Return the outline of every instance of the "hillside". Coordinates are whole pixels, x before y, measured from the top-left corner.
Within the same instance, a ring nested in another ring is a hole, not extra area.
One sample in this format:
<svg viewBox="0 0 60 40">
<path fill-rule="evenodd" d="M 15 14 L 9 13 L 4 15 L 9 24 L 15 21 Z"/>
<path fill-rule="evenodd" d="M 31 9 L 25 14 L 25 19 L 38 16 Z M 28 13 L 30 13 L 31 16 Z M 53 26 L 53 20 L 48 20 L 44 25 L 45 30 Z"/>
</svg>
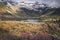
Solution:
<svg viewBox="0 0 60 40">
<path fill-rule="evenodd" d="M 4 16 L 8 16 L 17 18 L 26 17 L 41 17 L 50 16 L 54 16 L 52 15 L 56 16 L 60 16 L 60 8 L 54 8 L 46 7 L 34 9 L 30 10 L 29 8 L 19 7 L 15 5 L 13 5 L 9 3 L 6 4 L 4 1 L 4 3 L 0 2 L 0 15 L 3 16 L 4 14 Z M 8 14 L 9 15 L 7 15 L 7 14 Z"/>
<path fill-rule="evenodd" d="M 30 10 L 25 8 L 23 8 L 21 9 L 20 7 L 20 11 L 18 11 L 15 13 L 3 12 L 1 10 L 0 15 L 0 20 L 18 20 L 18 21 L 22 19 L 26 19 L 24 18 L 29 19 L 37 19 L 41 20 L 42 18 L 42 20 L 47 19 L 49 20 L 49 18 L 54 19 L 59 19 L 60 21 L 60 8 L 56 9 L 51 10 L 53 9 L 47 10 L 47 13 L 46 11 L 41 14 L 40 15 L 39 11 Z M 9 9 L 7 10 L 11 10 L 13 9 Z M 14 12 L 14 11 L 13 10 L 13 12 Z"/>
</svg>

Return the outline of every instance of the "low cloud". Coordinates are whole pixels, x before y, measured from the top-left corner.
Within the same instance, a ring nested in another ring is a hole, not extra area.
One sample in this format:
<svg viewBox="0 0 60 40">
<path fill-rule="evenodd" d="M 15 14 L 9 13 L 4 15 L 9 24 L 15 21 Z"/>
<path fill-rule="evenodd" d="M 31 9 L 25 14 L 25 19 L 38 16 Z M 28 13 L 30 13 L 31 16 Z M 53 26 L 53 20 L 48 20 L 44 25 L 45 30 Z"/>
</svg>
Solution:
<svg viewBox="0 0 60 40">
<path fill-rule="evenodd" d="M 56 8 L 60 7 L 60 0 L 14 0 L 17 1 L 28 1 L 26 2 L 32 1 L 30 2 L 34 1 L 38 1 L 40 3 L 45 3 L 49 5 L 51 7 L 58 7 Z"/>
<path fill-rule="evenodd" d="M 37 0 L 41 3 L 45 3 L 49 5 L 51 7 L 58 7 L 56 8 L 60 7 L 59 3 L 60 5 L 60 0 Z"/>
</svg>

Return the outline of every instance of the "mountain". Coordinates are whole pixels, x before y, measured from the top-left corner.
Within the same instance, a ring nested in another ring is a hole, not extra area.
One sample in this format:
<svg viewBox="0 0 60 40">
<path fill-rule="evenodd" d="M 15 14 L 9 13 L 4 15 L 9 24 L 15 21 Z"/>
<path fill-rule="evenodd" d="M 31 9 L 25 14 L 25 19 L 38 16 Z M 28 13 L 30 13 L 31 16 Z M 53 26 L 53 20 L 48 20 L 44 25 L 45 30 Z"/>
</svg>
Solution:
<svg viewBox="0 0 60 40">
<path fill-rule="evenodd" d="M 54 13 L 50 14 L 53 15 L 59 15 L 60 17 L 60 8 L 57 8 Z"/>
<path fill-rule="evenodd" d="M 38 18 L 44 17 L 48 16 L 46 17 L 51 16 L 49 17 L 54 16 L 60 16 L 60 8 L 52 8 L 50 7 L 46 4 L 38 4 L 32 3 L 32 5 L 28 5 L 28 7 L 26 3 L 25 2 L 23 6 L 25 7 L 23 7 L 19 4 L 15 4 L 13 1 L 14 5 L 10 2 L 8 2 L 6 3 L 8 4 L 4 4 L 7 2 L 1 2 L 0 3 L 0 19 L 13 19 L 17 20 L 15 19 L 26 18 L 30 18 L 28 17 L 33 18 L 31 17 Z M 30 3 L 29 2 L 29 4 L 30 4 Z M 30 7 L 29 8 L 29 6 L 30 6 Z M 37 6 L 38 6 L 38 7 L 37 8 Z"/>
<path fill-rule="evenodd" d="M 41 17 L 43 14 L 45 16 L 50 15 L 51 16 L 56 14 L 58 13 L 54 13 L 59 10 L 60 11 L 59 9 L 60 9 L 60 8 L 52 8 L 47 6 L 44 5 L 46 4 L 41 4 L 45 6 L 43 7 L 42 8 L 40 4 L 40 7 L 36 8 L 33 7 L 33 9 L 31 9 L 24 7 L 20 7 L 20 11 L 17 11 L 17 15 L 18 15 L 22 14 L 20 13 L 28 15 L 31 17 Z"/>
</svg>

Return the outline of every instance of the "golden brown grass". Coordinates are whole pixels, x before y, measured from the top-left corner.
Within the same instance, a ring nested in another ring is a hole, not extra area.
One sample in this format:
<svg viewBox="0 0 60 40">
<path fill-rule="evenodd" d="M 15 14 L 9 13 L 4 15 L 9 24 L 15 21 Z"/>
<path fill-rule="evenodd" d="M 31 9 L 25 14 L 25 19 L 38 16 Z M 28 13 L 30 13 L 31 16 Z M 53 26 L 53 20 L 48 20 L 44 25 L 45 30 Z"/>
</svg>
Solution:
<svg viewBox="0 0 60 40">
<path fill-rule="evenodd" d="M 18 36 L 22 35 L 20 34 L 24 32 L 25 33 L 35 35 L 37 33 L 42 31 L 44 33 L 48 33 L 49 36 L 52 36 L 59 39 L 60 37 L 60 22 L 37 22 L 33 23 L 27 22 L 13 21 L 0 21 L 0 29 L 3 29 L 8 31 L 9 33 L 9 34 L 17 36 Z"/>
</svg>

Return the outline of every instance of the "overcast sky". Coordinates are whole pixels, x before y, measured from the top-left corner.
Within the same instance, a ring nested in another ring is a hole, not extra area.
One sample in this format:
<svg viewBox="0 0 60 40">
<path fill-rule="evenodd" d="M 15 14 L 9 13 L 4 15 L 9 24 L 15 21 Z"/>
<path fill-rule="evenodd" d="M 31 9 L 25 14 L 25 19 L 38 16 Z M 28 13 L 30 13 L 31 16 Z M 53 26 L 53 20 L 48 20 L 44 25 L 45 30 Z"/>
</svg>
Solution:
<svg viewBox="0 0 60 40">
<path fill-rule="evenodd" d="M 51 6 L 58 7 L 60 7 L 60 0 L 14 0 L 20 2 L 22 1 L 29 2 L 39 1 L 37 2 L 41 3 L 45 3 Z"/>
<path fill-rule="evenodd" d="M 49 6 L 51 6 L 51 7 L 60 7 L 60 0 L 14 0 L 14 1 L 16 1 L 16 2 L 21 2 L 24 1 L 24 2 L 35 2 L 35 1 L 38 1 L 39 3 L 45 3 L 48 4 Z M 12 0 L 13 1 L 13 0 Z"/>
</svg>

